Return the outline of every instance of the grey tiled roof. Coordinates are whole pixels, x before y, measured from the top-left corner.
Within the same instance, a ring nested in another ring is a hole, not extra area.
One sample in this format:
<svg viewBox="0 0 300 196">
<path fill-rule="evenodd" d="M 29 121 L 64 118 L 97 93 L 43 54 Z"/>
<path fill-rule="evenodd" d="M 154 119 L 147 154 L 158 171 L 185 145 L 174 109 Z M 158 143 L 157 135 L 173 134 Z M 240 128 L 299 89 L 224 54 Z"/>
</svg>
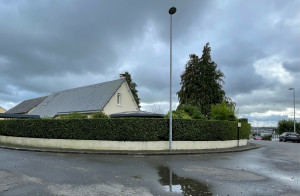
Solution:
<svg viewBox="0 0 300 196">
<path fill-rule="evenodd" d="M 85 112 L 90 112 L 101 111 L 115 93 L 126 79 L 120 79 L 112 81 L 96 84 L 57 92 L 55 92 L 50 95 L 31 112 L 29 113 L 32 115 L 39 115 L 42 117 L 53 117 L 59 113 L 61 114 L 65 113 L 78 112 L 84 113 Z"/>
<path fill-rule="evenodd" d="M 39 104 L 44 100 L 48 97 L 47 96 L 43 96 L 45 97 L 42 97 L 31 99 L 26 100 L 17 105 L 11 109 L 7 111 L 6 112 L 6 113 L 17 114 L 24 114 L 28 112 L 38 105 Z"/>
</svg>

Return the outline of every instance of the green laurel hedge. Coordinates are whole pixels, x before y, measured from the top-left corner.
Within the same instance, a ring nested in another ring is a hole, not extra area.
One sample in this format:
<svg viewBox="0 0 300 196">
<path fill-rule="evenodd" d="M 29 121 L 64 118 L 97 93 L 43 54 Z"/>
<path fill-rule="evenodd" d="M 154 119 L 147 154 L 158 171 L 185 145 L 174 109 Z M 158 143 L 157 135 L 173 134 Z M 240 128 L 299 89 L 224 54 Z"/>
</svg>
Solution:
<svg viewBox="0 0 300 196">
<path fill-rule="evenodd" d="M 128 119 L 36 119 L 0 120 L 0 135 L 22 137 L 42 138 L 65 139 L 98 140 L 127 141 L 165 141 L 169 140 L 169 123 L 168 119 L 151 119 L 132 118 Z M 237 139 L 237 122 L 227 121 L 207 121 L 199 120 L 173 119 L 173 140 L 178 141 L 206 141 L 229 140 Z M 248 139 L 250 132 L 250 124 L 244 121 L 240 130 L 240 139 Z"/>
</svg>

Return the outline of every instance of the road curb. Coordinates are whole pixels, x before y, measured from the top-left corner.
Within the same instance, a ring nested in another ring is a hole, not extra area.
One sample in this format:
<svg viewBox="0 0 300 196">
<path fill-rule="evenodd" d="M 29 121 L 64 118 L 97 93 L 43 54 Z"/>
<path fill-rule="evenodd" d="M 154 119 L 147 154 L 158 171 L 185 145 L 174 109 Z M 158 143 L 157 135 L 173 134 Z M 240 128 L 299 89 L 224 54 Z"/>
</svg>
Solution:
<svg viewBox="0 0 300 196">
<path fill-rule="evenodd" d="M 256 149 L 260 147 L 259 145 L 251 143 L 248 142 L 246 146 L 237 147 L 220 149 L 214 149 L 192 150 L 184 150 L 162 151 L 101 151 L 85 150 L 63 149 L 57 149 L 37 148 L 33 148 L 21 146 L 13 146 L 0 144 L 0 148 L 5 149 L 23 151 L 41 152 L 56 153 L 62 153 L 83 154 L 92 154 L 113 155 L 191 155 L 204 154 L 225 153 L 229 153 L 246 151 Z"/>
</svg>

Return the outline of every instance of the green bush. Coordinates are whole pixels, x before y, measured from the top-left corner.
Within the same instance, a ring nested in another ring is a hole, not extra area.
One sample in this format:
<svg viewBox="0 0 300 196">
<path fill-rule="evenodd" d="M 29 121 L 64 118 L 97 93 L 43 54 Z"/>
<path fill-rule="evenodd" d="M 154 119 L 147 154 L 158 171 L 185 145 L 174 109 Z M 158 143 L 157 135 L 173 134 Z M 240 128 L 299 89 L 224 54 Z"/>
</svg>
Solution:
<svg viewBox="0 0 300 196">
<path fill-rule="evenodd" d="M 262 140 L 272 140 L 272 135 L 264 135 L 262 138 Z"/>
<path fill-rule="evenodd" d="M 110 117 L 102 112 L 95 112 L 97 113 L 92 113 L 91 116 L 91 118 L 108 118 Z"/>
<path fill-rule="evenodd" d="M 240 138 L 245 139 L 249 139 L 250 132 L 251 128 L 251 124 L 250 124 L 247 122 L 241 122 L 240 134 Z"/>
<path fill-rule="evenodd" d="M 192 119 L 197 119 L 206 120 L 206 117 L 203 115 L 198 107 L 190 105 L 186 105 L 184 104 L 180 106 L 176 109 L 178 110 L 182 110 L 186 112 Z"/>
<path fill-rule="evenodd" d="M 294 132 L 294 121 L 291 119 L 287 120 L 283 119 L 283 120 L 278 121 L 278 133 L 281 134 L 284 132 Z M 300 123 L 298 122 L 296 122 L 296 131 L 299 135 L 300 131 Z"/>
<path fill-rule="evenodd" d="M 59 116 L 59 119 L 84 119 L 88 118 L 87 114 L 77 113 L 79 112 L 76 112 L 72 113 L 64 115 Z"/>
<path fill-rule="evenodd" d="M 169 123 L 168 119 L 147 119 L 139 118 L 125 119 L 104 118 L 100 119 L 29 119 L 7 120 L 0 120 L 0 135 L 22 137 L 42 138 L 65 139 L 99 140 L 126 141 L 168 141 L 169 137 Z M 183 119 L 174 119 L 172 123 L 173 125 L 173 140 L 182 141 L 204 141 L 227 140 L 233 140 L 237 139 L 237 122 L 225 121 L 210 121 Z M 250 124 L 246 123 L 242 123 L 242 127 L 240 129 L 240 139 L 247 139 L 250 133 Z"/>
<path fill-rule="evenodd" d="M 241 118 L 237 120 L 239 121 L 237 122 L 244 122 L 248 123 L 248 119 L 246 118 Z"/>
<path fill-rule="evenodd" d="M 231 105 L 227 104 L 226 102 L 222 102 L 222 103 L 216 105 L 212 105 L 211 108 L 211 114 L 210 119 L 213 120 L 221 120 L 236 121 L 237 119 L 235 115 L 235 108 Z"/>
<path fill-rule="evenodd" d="M 173 110 L 172 113 L 172 119 L 193 119 L 183 110 Z M 164 118 L 169 119 L 169 115 L 171 113 L 166 114 Z"/>
</svg>

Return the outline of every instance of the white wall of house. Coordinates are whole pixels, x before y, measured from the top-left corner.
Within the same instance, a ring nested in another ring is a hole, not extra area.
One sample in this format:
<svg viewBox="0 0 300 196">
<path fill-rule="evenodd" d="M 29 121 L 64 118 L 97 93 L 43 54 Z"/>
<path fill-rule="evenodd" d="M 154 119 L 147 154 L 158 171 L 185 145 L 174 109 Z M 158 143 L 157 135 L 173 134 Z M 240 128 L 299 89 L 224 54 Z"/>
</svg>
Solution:
<svg viewBox="0 0 300 196">
<path fill-rule="evenodd" d="M 5 109 L 0 106 L 0 113 L 5 113 L 7 111 Z M 0 120 L 3 120 L 3 118 L 0 118 Z"/>
<path fill-rule="evenodd" d="M 0 106 L 0 113 L 5 113 L 7 111 L 5 109 Z"/>
<path fill-rule="evenodd" d="M 108 115 L 115 113 L 130 111 L 139 111 L 139 109 L 134 99 L 127 83 L 125 81 L 121 86 L 116 92 L 110 100 L 106 105 L 103 110 L 104 113 Z"/>
</svg>

